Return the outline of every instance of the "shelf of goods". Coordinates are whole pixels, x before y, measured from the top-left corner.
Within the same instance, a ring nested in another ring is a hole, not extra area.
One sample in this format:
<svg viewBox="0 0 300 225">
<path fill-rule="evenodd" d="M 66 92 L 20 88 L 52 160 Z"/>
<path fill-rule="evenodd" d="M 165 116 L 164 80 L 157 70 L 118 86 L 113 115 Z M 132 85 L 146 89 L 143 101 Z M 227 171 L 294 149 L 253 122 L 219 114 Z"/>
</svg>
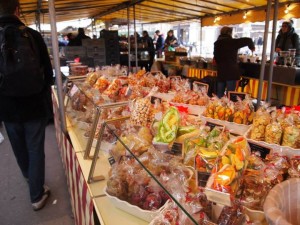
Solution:
<svg viewBox="0 0 300 225">
<path fill-rule="evenodd" d="M 118 76 L 111 79 L 106 76 L 105 72 L 91 73 L 82 81 L 72 82 L 66 99 L 66 110 L 69 121 L 68 130 L 76 156 L 93 206 L 101 224 L 168 224 L 253 224 L 258 222 L 266 224 L 262 203 L 273 186 L 290 177 L 300 177 L 299 161 L 300 152 L 298 148 L 300 135 L 299 129 L 300 119 L 296 109 L 289 112 L 277 111 L 269 107 L 263 107 L 255 113 L 251 102 L 247 97 L 234 103 L 225 97 L 221 99 L 209 98 L 201 87 L 194 85 L 192 91 L 185 80 L 175 77 L 167 78 L 160 74 L 152 74 L 141 71 L 126 78 Z M 284 143 L 278 143 L 291 146 L 282 148 L 266 142 L 262 144 L 258 141 L 274 142 L 278 132 L 268 133 L 269 128 L 275 129 L 275 122 L 267 128 L 267 124 L 260 122 L 263 114 L 267 118 L 281 118 L 285 127 L 282 132 Z M 107 93 L 111 86 L 115 86 L 113 95 Z M 83 137 L 88 133 L 88 141 Z M 257 138 L 264 135 L 264 139 Z M 97 114 L 97 110 L 102 112 Z"/>
</svg>

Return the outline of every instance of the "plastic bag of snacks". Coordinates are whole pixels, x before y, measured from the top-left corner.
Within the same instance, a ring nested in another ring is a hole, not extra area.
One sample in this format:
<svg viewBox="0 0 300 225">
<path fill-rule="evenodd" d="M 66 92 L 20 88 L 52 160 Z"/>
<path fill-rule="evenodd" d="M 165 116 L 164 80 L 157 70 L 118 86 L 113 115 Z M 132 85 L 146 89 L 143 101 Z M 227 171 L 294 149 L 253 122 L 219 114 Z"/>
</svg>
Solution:
<svg viewBox="0 0 300 225">
<path fill-rule="evenodd" d="M 277 114 L 278 113 L 274 112 L 271 114 L 272 118 L 272 123 L 271 123 L 266 126 L 265 137 L 265 141 L 268 143 L 272 144 L 276 144 L 280 145 L 282 136 L 282 128 L 280 124 L 276 120 Z"/>
<path fill-rule="evenodd" d="M 86 77 L 85 83 L 89 85 L 89 86 L 93 86 L 97 80 L 98 78 L 98 73 L 93 71 L 94 70 L 88 69 L 90 70 L 88 74 L 87 75 L 87 79 Z"/>
<path fill-rule="evenodd" d="M 132 104 L 130 108 L 131 114 L 130 121 L 132 125 L 143 126 L 147 126 L 149 114 L 150 112 L 151 103 L 149 98 L 141 98 L 133 101 L 132 100 Z"/>
<path fill-rule="evenodd" d="M 222 210 L 217 222 L 218 225 L 238 225 L 243 224 L 243 222 L 245 218 L 244 214 L 242 212 L 242 208 L 241 204 L 236 202 L 232 207 L 226 206 Z"/>
<path fill-rule="evenodd" d="M 246 96 L 246 98 L 242 101 L 238 97 L 238 101 L 235 104 L 235 108 L 233 118 L 233 122 L 240 124 L 243 124 L 248 125 L 252 123 L 254 114 L 254 108 L 251 99 L 248 99 L 250 98 Z"/>
<path fill-rule="evenodd" d="M 264 105 L 258 109 L 254 116 L 252 128 L 250 138 L 254 140 L 260 141 L 264 141 L 265 139 L 265 134 L 266 126 L 270 123 L 271 119 L 269 112 L 268 108 L 267 110 L 267 105 Z"/>
<path fill-rule="evenodd" d="M 289 168 L 288 173 L 290 178 L 300 178 L 300 156 L 295 156 L 290 159 L 290 161 L 291 167 Z"/>
<path fill-rule="evenodd" d="M 103 93 L 108 87 L 110 83 L 109 82 L 103 75 L 102 77 L 98 78 L 96 82 L 94 83 L 93 88 L 99 90 L 100 93 Z"/>
<path fill-rule="evenodd" d="M 244 137 L 238 137 L 228 143 L 223 149 L 221 155 L 218 160 L 212 172 L 212 176 L 207 185 L 209 187 L 218 191 L 231 194 L 231 195 L 235 196 L 238 189 L 240 183 L 240 179 L 243 174 L 247 164 L 247 158 L 250 154 L 250 148 L 247 141 Z"/>
<path fill-rule="evenodd" d="M 300 148 L 300 129 L 296 126 L 294 124 L 292 120 L 292 118 L 290 124 L 284 128 L 283 134 L 282 145 L 284 146 L 288 146 L 294 148 Z"/>
<path fill-rule="evenodd" d="M 214 117 L 212 118 L 216 119 L 223 120 L 225 119 L 225 111 L 226 107 L 224 101 L 221 99 L 217 99 L 215 103 L 214 113 Z"/>
</svg>

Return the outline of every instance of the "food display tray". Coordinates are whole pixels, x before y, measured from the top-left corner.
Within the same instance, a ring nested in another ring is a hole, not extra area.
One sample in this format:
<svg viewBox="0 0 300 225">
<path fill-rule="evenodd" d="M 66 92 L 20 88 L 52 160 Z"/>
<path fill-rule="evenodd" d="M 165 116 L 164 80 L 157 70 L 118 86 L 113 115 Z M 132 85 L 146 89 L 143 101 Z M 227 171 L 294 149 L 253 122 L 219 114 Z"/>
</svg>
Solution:
<svg viewBox="0 0 300 225">
<path fill-rule="evenodd" d="M 160 209 L 151 211 L 149 210 L 144 210 L 140 208 L 125 201 L 121 200 L 114 196 L 112 196 L 106 192 L 106 186 L 104 189 L 104 192 L 107 196 L 113 205 L 118 208 L 130 214 L 135 216 L 148 222 L 150 222 L 157 216 L 161 213 L 167 204 L 168 204 L 169 200 L 163 205 Z"/>
<path fill-rule="evenodd" d="M 250 128 L 247 132 L 245 136 L 247 140 L 252 142 L 258 145 L 268 148 L 270 148 L 273 153 L 283 154 L 289 157 L 290 158 L 296 156 L 300 156 L 300 149 L 296 149 L 288 146 L 283 146 L 276 144 L 271 144 L 264 141 L 257 141 L 250 138 L 250 136 L 252 128 L 250 126 Z"/>
<path fill-rule="evenodd" d="M 247 133 L 251 126 L 249 125 L 239 124 L 232 122 L 227 122 L 229 121 L 215 119 L 203 116 L 202 114 L 200 117 L 200 119 L 204 122 L 208 122 L 218 124 L 226 127 L 226 129 L 228 129 L 230 133 L 232 133 L 243 136 Z"/>
</svg>

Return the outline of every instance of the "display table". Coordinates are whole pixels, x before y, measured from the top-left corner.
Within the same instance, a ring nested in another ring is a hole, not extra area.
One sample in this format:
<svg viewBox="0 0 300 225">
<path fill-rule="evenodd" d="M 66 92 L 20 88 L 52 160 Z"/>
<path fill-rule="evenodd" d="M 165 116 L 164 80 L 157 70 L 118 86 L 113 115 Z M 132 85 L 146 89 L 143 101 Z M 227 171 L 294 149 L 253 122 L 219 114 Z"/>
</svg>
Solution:
<svg viewBox="0 0 300 225">
<path fill-rule="evenodd" d="M 100 152 L 97 165 L 96 164 L 95 176 L 100 175 L 104 175 L 106 180 L 92 183 L 91 184 L 87 183 L 92 161 L 84 159 L 84 151 L 80 139 L 76 133 L 76 129 L 66 117 L 67 127 L 67 134 L 63 133 L 61 127 L 61 123 L 59 119 L 58 103 L 56 89 L 52 87 L 52 95 L 54 116 L 54 120 L 56 131 L 56 137 L 66 175 L 72 209 L 74 216 L 75 225 L 95 225 L 95 218 L 99 219 L 101 225 L 114 225 L 118 224 L 135 225 L 145 225 L 149 223 L 116 208 L 109 200 L 104 193 L 104 189 L 106 185 L 107 178 L 110 167 L 106 157 L 104 156 L 105 152 Z"/>
</svg>

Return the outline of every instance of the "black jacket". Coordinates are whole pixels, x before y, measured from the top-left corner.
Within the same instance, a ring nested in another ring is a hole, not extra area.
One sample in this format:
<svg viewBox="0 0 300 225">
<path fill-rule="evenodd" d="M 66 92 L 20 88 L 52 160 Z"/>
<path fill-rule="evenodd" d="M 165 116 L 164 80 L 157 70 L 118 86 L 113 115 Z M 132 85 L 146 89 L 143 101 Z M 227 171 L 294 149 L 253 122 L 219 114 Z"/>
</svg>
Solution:
<svg viewBox="0 0 300 225">
<path fill-rule="evenodd" d="M 156 50 L 160 50 L 164 48 L 164 40 L 162 35 L 159 35 L 156 42 Z"/>
<path fill-rule="evenodd" d="M 11 97 L 5 96 L 0 94 L 0 120 L 10 122 L 24 122 L 36 119 L 45 118 L 49 117 L 51 112 L 52 112 L 51 107 L 51 90 L 50 88 L 53 83 L 53 73 L 51 64 L 47 48 L 42 37 L 38 32 L 34 30 L 29 28 L 29 31 L 33 37 L 36 43 L 40 50 L 41 63 L 44 68 L 45 85 L 41 93 L 26 97 Z M 17 26 L 24 25 L 16 16 L 6 16 L 0 17 L 0 26 L 4 26 L 8 24 L 13 24 Z"/>
<path fill-rule="evenodd" d="M 68 46 L 82 46 L 82 40 L 85 39 L 91 39 L 90 37 L 84 34 L 78 34 L 75 38 L 70 40 L 68 44 Z"/>
<path fill-rule="evenodd" d="M 237 64 L 238 53 L 238 49 L 247 46 L 251 49 L 254 49 L 254 44 L 251 38 L 243 38 L 233 39 L 231 36 L 227 35 L 220 35 L 217 40 L 214 44 L 214 57 L 217 64 L 217 74 L 218 72 L 217 81 L 239 80 L 241 75 L 239 69 L 238 62 Z"/>
<path fill-rule="evenodd" d="M 289 32 L 284 33 L 280 30 L 278 35 L 276 39 L 275 46 L 276 48 L 280 48 L 283 51 L 287 51 L 290 49 L 296 49 L 296 56 L 300 56 L 300 46 L 299 37 L 297 33 L 295 31 L 293 27 Z"/>
</svg>

